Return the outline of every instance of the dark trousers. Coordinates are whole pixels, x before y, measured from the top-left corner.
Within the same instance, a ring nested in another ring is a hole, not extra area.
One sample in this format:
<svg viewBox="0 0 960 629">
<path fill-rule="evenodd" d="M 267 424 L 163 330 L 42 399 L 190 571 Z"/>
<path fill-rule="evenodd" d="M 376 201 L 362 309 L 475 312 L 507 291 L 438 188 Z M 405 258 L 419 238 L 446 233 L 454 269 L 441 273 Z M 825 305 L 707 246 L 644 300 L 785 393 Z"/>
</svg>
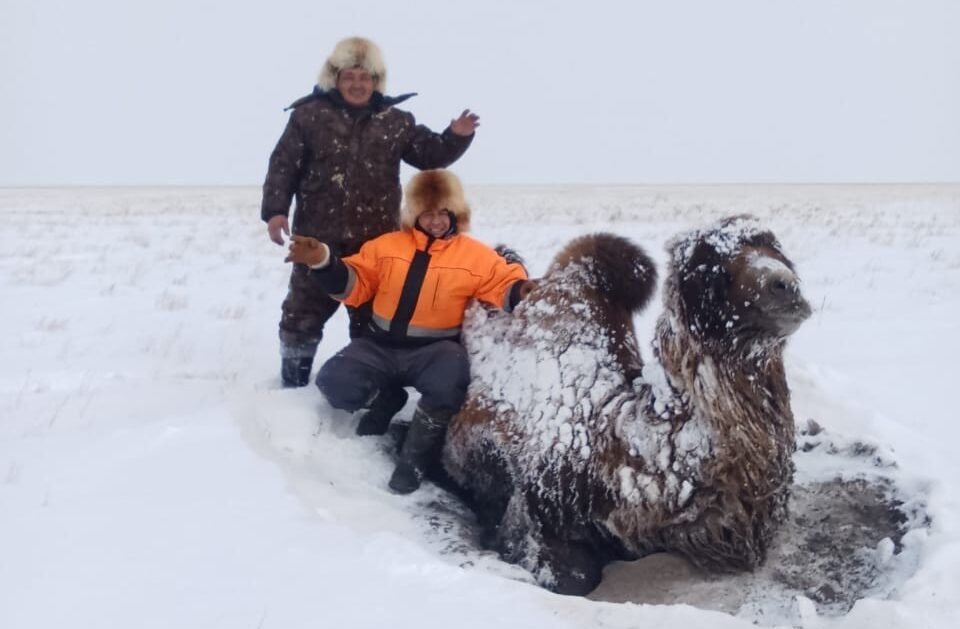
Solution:
<svg viewBox="0 0 960 629">
<path fill-rule="evenodd" d="M 395 347 L 383 345 L 370 338 L 357 338 L 323 365 L 317 377 L 317 385 L 333 407 L 351 412 L 365 407 L 380 389 L 412 386 L 422 395 L 420 405 L 427 413 L 449 417 L 458 411 L 464 402 L 470 377 L 467 356 L 463 346 L 453 341 L 439 341 L 420 347 Z"/>
<path fill-rule="evenodd" d="M 282 304 L 282 312 L 279 327 L 279 335 L 281 343 L 281 353 L 284 358 L 313 358 L 322 338 L 324 325 L 331 318 L 341 304 L 329 297 L 309 275 L 309 267 L 294 263 L 289 283 L 287 295 Z M 370 318 L 370 306 L 367 304 L 358 308 L 347 308 L 350 324 L 349 332 L 352 339 L 362 334 Z"/>
</svg>

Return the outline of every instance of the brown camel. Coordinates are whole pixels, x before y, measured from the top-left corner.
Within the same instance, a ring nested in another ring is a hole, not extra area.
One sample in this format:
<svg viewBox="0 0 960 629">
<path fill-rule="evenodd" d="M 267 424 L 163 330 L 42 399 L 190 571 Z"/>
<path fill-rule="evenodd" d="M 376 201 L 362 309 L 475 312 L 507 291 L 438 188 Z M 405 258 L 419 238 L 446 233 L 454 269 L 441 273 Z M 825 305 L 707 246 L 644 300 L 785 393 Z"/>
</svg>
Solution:
<svg viewBox="0 0 960 629">
<path fill-rule="evenodd" d="M 773 235 L 750 217 L 736 216 L 677 237 L 668 244 L 669 267 L 663 291 L 664 309 L 657 322 L 653 364 L 643 365 L 631 317 L 648 302 L 656 287 L 655 265 L 639 247 L 618 235 L 598 234 L 574 240 L 556 257 L 536 290 L 510 316 L 474 308 L 463 332 L 474 375 L 466 405 L 450 424 L 443 460 L 446 470 L 467 495 L 484 527 L 487 545 L 531 571 L 540 584 L 560 593 L 585 594 L 598 584 L 604 563 L 660 551 L 677 552 L 704 567 L 721 571 L 750 569 L 763 561 L 773 532 L 784 519 L 793 474 L 794 426 L 782 356 L 786 340 L 811 313 L 791 264 Z"/>
</svg>

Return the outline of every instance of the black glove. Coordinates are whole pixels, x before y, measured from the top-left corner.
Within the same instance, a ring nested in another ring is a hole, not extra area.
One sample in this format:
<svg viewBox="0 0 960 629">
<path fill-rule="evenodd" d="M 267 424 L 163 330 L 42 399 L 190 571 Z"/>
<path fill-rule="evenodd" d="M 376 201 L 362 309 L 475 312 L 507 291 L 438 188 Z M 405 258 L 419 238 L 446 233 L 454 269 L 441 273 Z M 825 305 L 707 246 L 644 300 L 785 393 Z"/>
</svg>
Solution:
<svg viewBox="0 0 960 629">
<path fill-rule="evenodd" d="M 494 248 L 497 254 L 498 254 L 505 259 L 507 263 L 515 263 L 525 267 L 525 261 L 516 251 L 503 244 L 497 244 Z"/>
</svg>

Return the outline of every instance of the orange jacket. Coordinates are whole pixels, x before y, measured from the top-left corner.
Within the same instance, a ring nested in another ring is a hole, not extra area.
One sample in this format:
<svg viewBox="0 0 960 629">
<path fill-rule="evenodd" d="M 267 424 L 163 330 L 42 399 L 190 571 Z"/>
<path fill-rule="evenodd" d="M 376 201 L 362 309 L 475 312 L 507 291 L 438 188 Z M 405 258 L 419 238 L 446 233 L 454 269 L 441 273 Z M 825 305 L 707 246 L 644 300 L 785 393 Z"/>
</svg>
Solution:
<svg viewBox="0 0 960 629">
<path fill-rule="evenodd" d="M 344 258 L 347 273 L 345 290 L 330 296 L 350 306 L 360 306 L 372 299 L 373 323 L 379 332 L 391 332 L 394 337 L 448 338 L 458 336 L 466 307 L 471 299 L 475 298 L 508 311 L 510 291 L 516 282 L 527 279 L 526 270 L 519 264 L 511 264 L 489 247 L 469 236 L 459 233 L 445 239 L 438 239 L 428 243 L 428 236 L 420 230 L 406 229 L 386 234 L 365 243 L 357 254 Z"/>
</svg>

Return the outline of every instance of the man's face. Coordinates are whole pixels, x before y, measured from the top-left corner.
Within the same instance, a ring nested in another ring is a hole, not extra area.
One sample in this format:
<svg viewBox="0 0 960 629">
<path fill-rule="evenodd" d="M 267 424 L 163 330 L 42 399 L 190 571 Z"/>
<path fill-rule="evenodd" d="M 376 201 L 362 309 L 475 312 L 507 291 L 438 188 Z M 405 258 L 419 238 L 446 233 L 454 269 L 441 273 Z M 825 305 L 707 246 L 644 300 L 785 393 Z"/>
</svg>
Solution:
<svg viewBox="0 0 960 629">
<path fill-rule="evenodd" d="M 439 209 L 435 210 L 429 210 L 420 214 L 417 220 L 418 224 L 422 229 L 435 238 L 440 238 L 449 230 L 451 222 L 449 212 L 444 209 Z"/>
<path fill-rule="evenodd" d="M 367 105 L 374 91 L 375 83 L 373 76 L 366 70 L 358 67 L 341 70 L 338 75 L 336 87 L 348 104 L 359 107 Z"/>
</svg>

